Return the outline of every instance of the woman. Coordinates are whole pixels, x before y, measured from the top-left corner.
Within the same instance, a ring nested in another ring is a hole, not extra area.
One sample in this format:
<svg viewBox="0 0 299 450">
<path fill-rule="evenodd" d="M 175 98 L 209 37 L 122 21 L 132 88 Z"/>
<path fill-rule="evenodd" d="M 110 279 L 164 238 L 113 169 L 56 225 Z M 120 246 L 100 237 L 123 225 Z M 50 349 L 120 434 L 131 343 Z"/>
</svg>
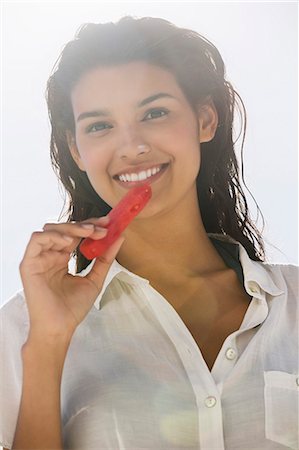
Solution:
<svg viewBox="0 0 299 450">
<path fill-rule="evenodd" d="M 192 31 L 178 28 L 163 19 L 125 17 L 117 23 L 85 25 L 65 48 L 48 83 L 47 98 L 52 129 L 51 142 L 52 163 L 70 198 L 66 223 L 47 223 L 41 232 L 33 233 L 20 266 L 24 289 L 2 308 L 5 367 L 1 383 L 5 418 L 0 432 L 4 447 L 16 449 L 176 449 L 189 448 L 212 449 L 271 449 L 296 448 L 296 384 L 297 374 L 295 311 L 296 267 L 266 264 L 262 236 L 251 221 L 241 183 L 232 134 L 233 117 L 238 96 L 225 77 L 224 64 L 218 51 L 209 41 Z M 151 184 L 153 198 L 111 247 L 91 264 L 79 252 L 78 245 L 82 238 L 102 239 L 106 235 L 107 214 L 132 186 L 145 181 Z M 74 251 L 77 276 L 68 273 L 68 262 Z"/>
</svg>

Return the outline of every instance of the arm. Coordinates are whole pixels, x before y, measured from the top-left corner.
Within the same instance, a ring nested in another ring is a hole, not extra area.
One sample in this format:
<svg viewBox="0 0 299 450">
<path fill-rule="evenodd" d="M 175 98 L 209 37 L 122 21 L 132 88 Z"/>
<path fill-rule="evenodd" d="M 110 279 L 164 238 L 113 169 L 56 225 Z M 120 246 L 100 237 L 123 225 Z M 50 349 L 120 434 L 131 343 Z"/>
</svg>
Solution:
<svg viewBox="0 0 299 450">
<path fill-rule="evenodd" d="M 20 270 L 30 321 L 30 328 L 28 338 L 22 349 L 23 377 L 21 400 L 12 450 L 59 450 L 63 449 L 60 404 L 60 391 L 63 366 L 73 333 L 89 311 L 102 287 L 108 271 L 124 239 L 120 237 L 95 263 L 86 277 L 73 276 L 68 271 L 68 263 L 70 255 L 83 237 L 89 236 L 100 240 L 107 231 L 92 225 L 86 228 L 81 224 L 69 223 L 67 224 L 49 224 L 44 227 L 44 231 L 33 233 L 20 266 Z M 95 219 L 96 225 L 102 225 L 105 218 Z"/>
<path fill-rule="evenodd" d="M 29 339 L 22 349 L 23 371 L 23 383 L 21 401 L 15 436 L 12 449 L 33 450 L 33 449 L 40 450 L 46 449 L 57 450 L 62 450 L 61 416 L 60 407 L 60 390 L 62 371 L 65 358 L 68 346 L 68 342 L 46 342 L 42 338 L 38 339 Z"/>
</svg>

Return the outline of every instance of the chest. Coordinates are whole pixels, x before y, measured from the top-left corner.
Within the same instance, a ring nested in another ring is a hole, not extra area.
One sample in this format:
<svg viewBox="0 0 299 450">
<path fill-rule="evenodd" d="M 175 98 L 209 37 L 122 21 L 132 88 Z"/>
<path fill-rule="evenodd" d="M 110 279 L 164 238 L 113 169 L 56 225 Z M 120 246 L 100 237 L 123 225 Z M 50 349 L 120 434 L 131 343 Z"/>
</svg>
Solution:
<svg viewBox="0 0 299 450">
<path fill-rule="evenodd" d="M 212 321 L 208 322 L 203 314 L 201 314 L 195 310 L 194 311 L 190 310 L 187 314 L 181 313 L 180 316 L 183 321 L 192 335 L 203 356 L 204 359 L 210 371 L 211 371 L 217 357 L 227 337 L 240 328 L 246 312 L 248 305 L 242 304 L 230 311 L 230 314 L 222 315 L 224 316 L 215 317 Z"/>
<path fill-rule="evenodd" d="M 192 335 L 196 343 L 199 348 L 206 363 L 210 370 L 211 370 L 224 342 L 228 336 L 239 329 L 241 325 L 249 305 L 251 298 L 244 290 L 237 290 L 233 295 L 219 292 L 216 295 L 212 292 L 203 296 L 199 293 L 191 295 L 181 306 L 176 309 L 180 317 Z M 173 294 L 171 300 L 174 305 L 179 301 Z"/>
</svg>

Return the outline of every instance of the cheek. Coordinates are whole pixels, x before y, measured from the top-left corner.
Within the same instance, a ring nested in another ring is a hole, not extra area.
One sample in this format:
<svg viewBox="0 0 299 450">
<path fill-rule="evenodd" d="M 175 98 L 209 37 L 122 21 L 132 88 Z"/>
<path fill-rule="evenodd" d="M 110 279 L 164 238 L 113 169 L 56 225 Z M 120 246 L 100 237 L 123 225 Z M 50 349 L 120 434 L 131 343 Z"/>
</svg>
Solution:
<svg viewBox="0 0 299 450">
<path fill-rule="evenodd" d="M 186 147 L 194 146 L 195 144 L 199 143 L 199 132 L 197 124 L 193 117 L 188 116 L 187 118 L 182 120 L 178 121 L 173 128 L 173 137 L 175 141 L 180 142 Z"/>
<path fill-rule="evenodd" d="M 98 154 L 97 153 L 87 152 L 89 153 L 85 153 L 81 154 L 81 159 L 86 168 L 86 171 L 92 173 L 94 169 L 95 170 L 98 169 L 98 166 L 101 165 L 101 159 L 100 159 Z"/>
<path fill-rule="evenodd" d="M 109 169 L 110 159 L 109 152 L 105 152 L 98 148 L 86 148 L 82 148 L 82 145 L 81 148 L 78 148 L 80 154 L 81 164 L 92 186 L 99 196 L 105 201 L 109 200 L 109 183 L 111 182 L 111 178 L 109 175 Z"/>
<path fill-rule="evenodd" d="M 103 152 L 96 148 L 85 148 L 82 146 L 78 146 L 78 150 L 80 155 L 80 159 L 85 171 L 89 174 L 93 174 L 95 172 L 99 173 L 101 171 L 107 168 L 108 161 L 107 152 Z"/>
<path fill-rule="evenodd" d="M 189 124 L 184 124 L 181 126 L 176 128 L 174 135 L 173 133 L 172 141 L 174 145 L 176 156 L 179 157 L 184 165 L 189 166 L 193 164 L 195 170 L 198 170 L 200 162 L 200 144 L 196 127 Z"/>
</svg>

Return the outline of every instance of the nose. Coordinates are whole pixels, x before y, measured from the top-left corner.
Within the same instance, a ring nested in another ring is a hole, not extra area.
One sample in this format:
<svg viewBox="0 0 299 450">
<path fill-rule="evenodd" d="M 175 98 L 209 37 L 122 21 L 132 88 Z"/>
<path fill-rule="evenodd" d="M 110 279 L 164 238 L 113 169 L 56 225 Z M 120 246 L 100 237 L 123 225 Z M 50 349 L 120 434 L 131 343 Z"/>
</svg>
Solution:
<svg viewBox="0 0 299 450">
<path fill-rule="evenodd" d="M 141 136 L 131 133 L 127 131 L 121 144 L 118 149 L 119 157 L 122 159 L 134 159 L 145 154 L 150 153 L 151 149 L 150 145 L 146 142 L 144 140 Z"/>
<path fill-rule="evenodd" d="M 127 146 L 120 151 L 120 158 L 123 159 L 133 159 L 137 158 L 142 155 L 145 154 L 149 153 L 151 150 L 149 145 L 144 143 L 138 144 L 137 145 L 136 143 L 129 146 Z"/>
</svg>

